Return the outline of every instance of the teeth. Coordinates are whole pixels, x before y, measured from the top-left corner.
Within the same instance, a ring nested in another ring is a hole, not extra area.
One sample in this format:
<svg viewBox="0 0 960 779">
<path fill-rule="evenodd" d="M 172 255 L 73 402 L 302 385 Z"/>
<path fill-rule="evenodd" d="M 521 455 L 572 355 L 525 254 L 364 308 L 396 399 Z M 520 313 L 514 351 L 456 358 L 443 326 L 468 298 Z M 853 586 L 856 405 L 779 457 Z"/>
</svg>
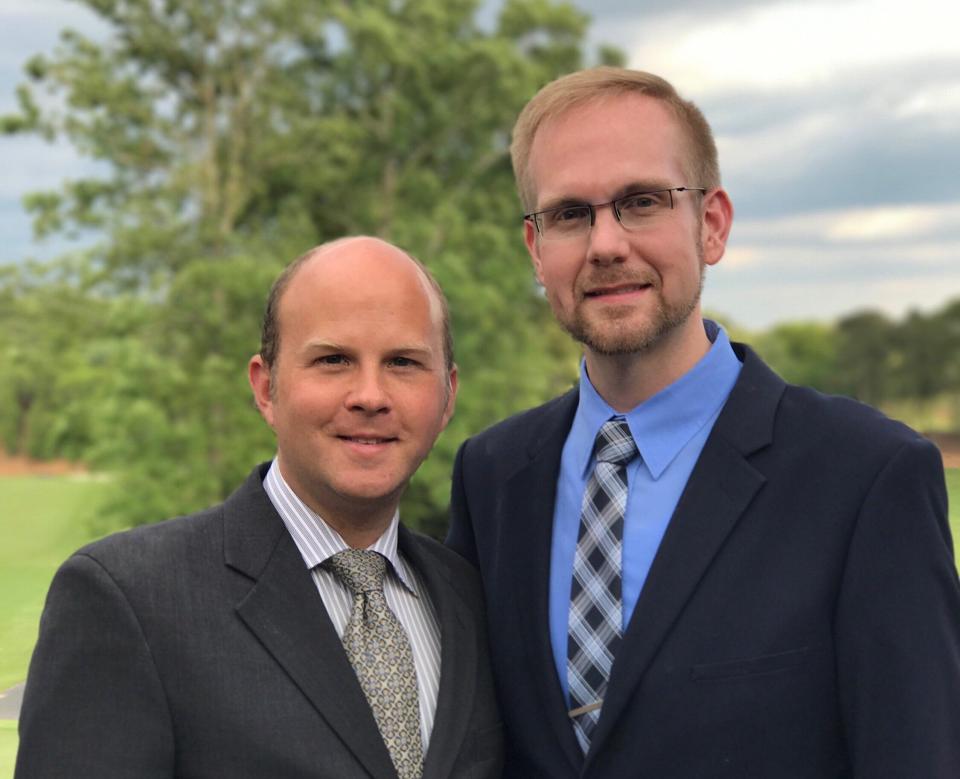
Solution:
<svg viewBox="0 0 960 779">
<path fill-rule="evenodd" d="M 356 443 L 363 444 L 377 444 L 384 443 L 387 439 L 378 439 L 356 438 L 351 438 L 350 440 Z"/>
</svg>

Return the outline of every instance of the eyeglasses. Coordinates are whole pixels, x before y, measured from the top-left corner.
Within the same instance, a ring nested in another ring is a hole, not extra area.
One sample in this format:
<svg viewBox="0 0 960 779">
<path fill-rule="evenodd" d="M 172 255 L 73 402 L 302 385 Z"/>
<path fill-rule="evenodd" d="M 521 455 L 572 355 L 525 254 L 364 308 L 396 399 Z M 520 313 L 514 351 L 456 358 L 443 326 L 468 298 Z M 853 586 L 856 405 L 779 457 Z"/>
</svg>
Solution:
<svg viewBox="0 0 960 779">
<path fill-rule="evenodd" d="M 611 205 L 618 222 L 628 230 L 642 229 L 674 207 L 674 193 L 689 191 L 707 193 L 705 188 L 674 187 L 666 189 L 647 192 L 634 192 L 608 202 L 596 204 L 571 204 L 523 215 L 524 220 L 533 222 L 543 240 L 561 240 L 582 237 L 588 233 L 595 223 L 597 209 Z"/>
</svg>

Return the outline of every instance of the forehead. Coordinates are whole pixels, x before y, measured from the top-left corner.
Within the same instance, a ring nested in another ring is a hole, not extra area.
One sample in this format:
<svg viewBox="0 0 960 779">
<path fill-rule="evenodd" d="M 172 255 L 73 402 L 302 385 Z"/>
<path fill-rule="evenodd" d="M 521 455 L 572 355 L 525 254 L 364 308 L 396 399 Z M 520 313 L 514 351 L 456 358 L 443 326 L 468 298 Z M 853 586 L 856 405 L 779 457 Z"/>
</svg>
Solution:
<svg viewBox="0 0 960 779">
<path fill-rule="evenodd" d="M 338 249 L 336 253 L 321 254 L 307 262 L 293 277 L 280 301 L 279 314 L 282 347 L 285 341 L 292 347 L 296 339 L 335 338 L 342 340 L 352 338 L 360 343 L 385 348 L 418 339 L 431 347 L 440 339 L 440 307 L 425 277 L 415 264 L 393 247 L 361 245 Z"/>
<path fill-rule="evenodd" d="M 547 121 L 537 131 L 530 151 L 529 172 L 539 206 L 548 202 L 567 198 L 602 200 L 621 194 L 624 188 L 636 185 L 676 186 L 685 184 L 684 165 L 684 138 L 680 124 L 670 108 L 660 100 L 636 93 L 604 97 L 578 105 Z"/>
</svg>

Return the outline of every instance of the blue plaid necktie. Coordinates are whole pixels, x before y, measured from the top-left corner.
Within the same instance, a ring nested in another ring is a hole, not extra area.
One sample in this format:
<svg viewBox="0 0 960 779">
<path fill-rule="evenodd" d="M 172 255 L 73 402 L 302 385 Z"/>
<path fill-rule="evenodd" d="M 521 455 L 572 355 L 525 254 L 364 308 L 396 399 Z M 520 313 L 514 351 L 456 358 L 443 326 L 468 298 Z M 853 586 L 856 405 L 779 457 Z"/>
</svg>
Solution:
<svg viewBox="0 0 960 779">
<path fill-rule="evenodd" d="M 568 683 L 571 708 L 569 714 L 581 749 L 586 753 L 599 717 L 614 656 L 622 635 L 621 568 L 623 524 L 627 498 L 626 465 L 638 452 L 625 419 L 613 418 L 602 425 L 595 444 L 596 463 L 585 490 L 573 570 L 569 619 L 568 662 Z"/>
</svg>

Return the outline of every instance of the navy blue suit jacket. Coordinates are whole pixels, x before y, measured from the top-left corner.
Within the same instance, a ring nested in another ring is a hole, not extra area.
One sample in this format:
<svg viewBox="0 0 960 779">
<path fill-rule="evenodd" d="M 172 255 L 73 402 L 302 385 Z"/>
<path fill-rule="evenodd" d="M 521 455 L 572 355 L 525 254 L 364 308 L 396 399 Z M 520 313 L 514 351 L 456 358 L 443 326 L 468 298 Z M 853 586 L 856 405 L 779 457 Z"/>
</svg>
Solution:
<svg viewBox="0 0 960 779">
<path fill-rule="evenodd" d="M 735 345 L 744 367 L 681 497 L 616 656 L 603 709 L 589 753 L 582 757 L 570 726 L 555 669 L 548 634 L 548 585 L 552 516 L 562 447 L 577 405 L 576 391 L 508 420 L 465 442 L 458 454 L 453 481 L 450 545 L 479 566 L 487 600 L 495 679 L 508 736 L 507 777 L 702 779 L 760 777 L 772 779 L 954 779 L 960 776 L 960 590 L 952 552 L 941 458 L 932 443 L 860 403 L 785 384 L 746 347 Z"/>
</svg>

